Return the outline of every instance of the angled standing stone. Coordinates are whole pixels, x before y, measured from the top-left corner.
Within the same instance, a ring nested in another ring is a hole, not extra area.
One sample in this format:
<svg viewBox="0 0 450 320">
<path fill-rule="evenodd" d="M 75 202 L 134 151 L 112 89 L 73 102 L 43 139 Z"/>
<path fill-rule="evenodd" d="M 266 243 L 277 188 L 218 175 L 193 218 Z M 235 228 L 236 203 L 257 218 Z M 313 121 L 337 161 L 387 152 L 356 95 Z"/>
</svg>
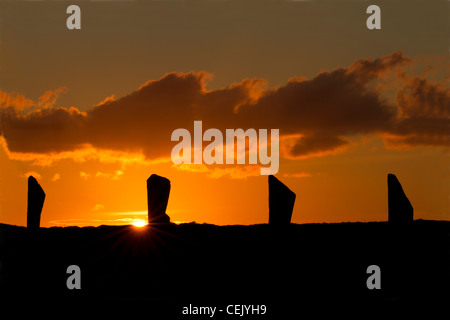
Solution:
<svg viewBox="0 0 450 320">
<path fill-rule="evenodd" d="M 45 193 L 42 188 L 34 177 L 30 176 L 28 179 L 28 188 L 27 211 L 27 228 L 36 229 L 40 227 L 40 219 L 43 206 L 45 198 Z"/>
<path fill-rule="evenodd" d="M 170 182 L 171 181 L 166 178 L 153 174 L 147 179 L 148 214 L 148 223 L 151 224 L 170 223 L 170 217 L 165 213 L 167 206 L 171 187 Z"/>
<path fill-rule="evenodd" d="M 275 177 L 271 174 L 268 178 L 269 186 L 269 224 L 274 225 L 286 225 L 290 224 L 294 205 L 295 202 L 296 194 L 292 191 Z"/>
<path fill-rule="evenodd" d="M 400 183 L 397 178 L 394 174 L 388 174 L 388 180 L 387 178 L 388 186 L 388 221 L 392 223 L 399 224 L 404 224 L 413 221 L 413 208 L 409 200 L 406 196 Z"/>
</svg>

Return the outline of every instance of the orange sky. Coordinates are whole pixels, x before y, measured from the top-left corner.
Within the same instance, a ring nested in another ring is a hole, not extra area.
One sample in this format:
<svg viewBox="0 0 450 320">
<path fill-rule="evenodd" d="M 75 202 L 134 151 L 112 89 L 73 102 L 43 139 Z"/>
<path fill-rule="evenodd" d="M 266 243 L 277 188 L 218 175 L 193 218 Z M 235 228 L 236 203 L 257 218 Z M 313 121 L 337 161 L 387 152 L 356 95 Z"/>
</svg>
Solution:
<svg viewBox="0 0 450 320">
<path fill-rule="evenodd" d="M 31 174 L 37 178 L 47 195 L 41 220 L 41 226 L 128 224 L 137 219 L 146 219 L 146 179 L 153 173 L 170 178 L 172 186 L 167 212 L 173 221 L 192 221 L 219 224 L 252 224 L 268 222 L 268 193 L 267 176 L 260 176 L 258 167 L 247 165 L 174 165 L 170 160 L 172 130 L 186 127 L 193 135 L 193 120 L 202 120 L 204 129 L 280 129 L 280 168 L 276 176 L 297 194 L 292 221 L 297 223 L 387 220 L 387 172 L 396 174 L 413 206 L 416 219 L 448 220 L 450 215 L 448 150 L 450 100 L 447 40 L 449 27 L 445 14 L 448 5 L 437 1 L 424 8 L 417 3 L 411 4 L 406 15 L 401 4 L 381 3 L 383 17 L 382 30 L 370 31 L 365 28 L 365 4 L 358 1 L 339 4 L 332 2 L 219 2 L 203 1 L 192 3 L 129 2 L 81 3 L 83 21 L 82 30 L 68 31 L 65 26 L 64 4 L 45 1 L 38 3 L 0 3 L 0 16 L 2 20 L 0 61 L 2 70 L 0 86 L 0 223 L 26 225 L 26 177 Z"/>
</svg>

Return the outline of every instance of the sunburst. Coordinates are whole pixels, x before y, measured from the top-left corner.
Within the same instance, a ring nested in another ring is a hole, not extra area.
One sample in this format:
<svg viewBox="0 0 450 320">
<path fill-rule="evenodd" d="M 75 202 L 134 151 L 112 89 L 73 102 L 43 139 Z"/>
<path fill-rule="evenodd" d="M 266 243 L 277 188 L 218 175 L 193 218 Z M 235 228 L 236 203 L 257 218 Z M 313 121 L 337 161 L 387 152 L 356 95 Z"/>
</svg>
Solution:
<svg viewBox="0 0 450 320">
<path fill-rule="evenodd" d="M 147 222 L 143 220 L 139 219 L 137 220 L 136 220 L 131 224 L 134 226 L 139 228 L 143 227 L 147 225 Z"/>
</svg>

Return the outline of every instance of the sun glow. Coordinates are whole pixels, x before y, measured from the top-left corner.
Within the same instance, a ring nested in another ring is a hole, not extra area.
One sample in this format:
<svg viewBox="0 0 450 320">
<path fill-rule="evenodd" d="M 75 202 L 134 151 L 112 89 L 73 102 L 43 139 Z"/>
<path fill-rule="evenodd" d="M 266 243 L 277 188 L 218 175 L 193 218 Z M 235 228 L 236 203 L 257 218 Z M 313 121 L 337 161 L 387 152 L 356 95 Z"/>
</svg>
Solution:
<svg viewBox="0 0 450 320">
<path fill-rule="evenodd" d="M 136 227 L 143 227 L 147 225 L 147 222 L 143 220 L 136 220 L 131 224 L 134 225 Z"/>
</svg>

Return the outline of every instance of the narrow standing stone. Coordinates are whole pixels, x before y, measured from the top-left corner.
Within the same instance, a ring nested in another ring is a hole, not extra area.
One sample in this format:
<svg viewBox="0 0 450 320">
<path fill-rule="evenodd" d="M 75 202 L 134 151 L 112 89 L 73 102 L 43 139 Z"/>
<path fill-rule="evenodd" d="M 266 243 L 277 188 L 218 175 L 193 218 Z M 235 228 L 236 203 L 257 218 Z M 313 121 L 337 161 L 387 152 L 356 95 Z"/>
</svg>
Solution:
<svg viewBox="0 0 450 320">
<path fill-rule="evenodd" d="M 40 222 L 41 214 L 46 194 L 45 193 L 42 188 L 34 177 L 30 176 L 28 179 L 28 189 L 27 212 L 27 228 L 36 229 L 40 227 Z"/>
<path fill-rule="evenodd" d="M 268 178 L 269 186 L 269 224 L 274 225 L 286 225 L 290 224 L 294 205 L 296 196 L 297 195 L 293 192 L 285 185 L 275 177 L 271 174 Z"/>
<path fill-rule="evenodd" d="M 394 174 L 388 174 L 388 180 L 387 178 L 388 186 L 388 221 L 392 223 L 399 224 L 404 224 L 413 221 L 413 208 L 409 200 L 405 194 L 401 185 L 397 178 Z"/>
<path fill-rule="evenodd" d="M 159 176 L 155 174 L 152 174 L 147 181 L 148 212 L 148 223 L 151 224 L 170 223 L 170 217 L 165 213 L 167 206 L 171 187 L 170 182 L 171 181 L 166 178 Z"/>
</svg>

